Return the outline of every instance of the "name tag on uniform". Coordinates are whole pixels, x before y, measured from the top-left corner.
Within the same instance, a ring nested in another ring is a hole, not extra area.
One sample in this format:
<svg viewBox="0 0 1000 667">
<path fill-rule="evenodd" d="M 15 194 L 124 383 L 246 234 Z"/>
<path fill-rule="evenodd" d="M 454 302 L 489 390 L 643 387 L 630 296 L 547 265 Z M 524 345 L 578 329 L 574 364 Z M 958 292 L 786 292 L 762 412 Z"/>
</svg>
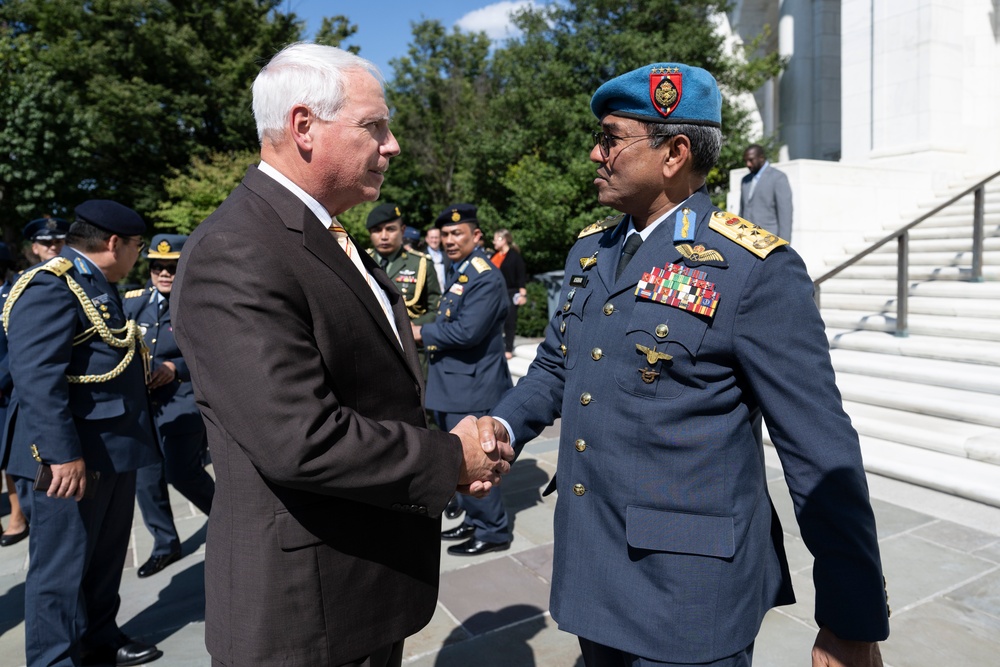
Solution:
<svg viewBox="0 0 1000 667">
<path fill-rule="evenodd" d="M 454 294 L 458 296 L 462 295 L 464 291 L 464 286 L 460 284 L 456 283 L 449 288 L 449 292 Z"/>
<path fill-rule="evenodd" d="M 569 284 L 574 287 L 586 287 L 588 280 L 587 276 L 581 275 L 573 275 L 570 280 Z"/>
</svg>

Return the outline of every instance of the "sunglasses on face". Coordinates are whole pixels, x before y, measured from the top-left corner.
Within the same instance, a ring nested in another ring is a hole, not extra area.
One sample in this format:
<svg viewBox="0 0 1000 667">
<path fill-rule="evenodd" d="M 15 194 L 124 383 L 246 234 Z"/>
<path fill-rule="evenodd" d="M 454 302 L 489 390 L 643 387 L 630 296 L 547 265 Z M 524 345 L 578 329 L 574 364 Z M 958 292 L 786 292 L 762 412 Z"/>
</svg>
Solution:
<svg viewBox="0 0 1000 667">
<path fill-rule="evenodd" d="M 151 273 L 158 273 L 167 272 L 172 275 L 176 275 L 177 266 L 176 263 L 165 264 L 165 263 L 154 262 L 150 265 L 150 269 Z"/>
</svg>

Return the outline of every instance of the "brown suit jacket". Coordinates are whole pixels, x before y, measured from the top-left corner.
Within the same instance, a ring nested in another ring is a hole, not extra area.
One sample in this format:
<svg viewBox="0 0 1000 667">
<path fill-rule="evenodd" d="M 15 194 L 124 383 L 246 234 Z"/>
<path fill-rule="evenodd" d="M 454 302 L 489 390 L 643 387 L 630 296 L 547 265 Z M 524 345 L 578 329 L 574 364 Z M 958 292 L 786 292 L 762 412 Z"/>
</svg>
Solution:
<svg viewBox="0 0 1000 667">
<path fill-rule="evenodd" d="M 171 300 L 176 336 L 189 367 L 207 429 L 218 484 L 208 528 L 206 560 L 206 644 L 213 658 L 227 665 L 339 666 L 416 632 L 428 622 L 436 605 L 440 552 L 440 515 L 457 483 L 462 453 L 458 437 L 427 429 L 422 402 L 423 380 L 404 305 L 384 273 L 363 253 L 362 259 L 390 297 L 403 348 L 399 345 L 378 303 L 362 277 L 326 229 L 298 198 L 253 166 L 240 186 L 195 232 L 185 246 Z"/>
</svg>

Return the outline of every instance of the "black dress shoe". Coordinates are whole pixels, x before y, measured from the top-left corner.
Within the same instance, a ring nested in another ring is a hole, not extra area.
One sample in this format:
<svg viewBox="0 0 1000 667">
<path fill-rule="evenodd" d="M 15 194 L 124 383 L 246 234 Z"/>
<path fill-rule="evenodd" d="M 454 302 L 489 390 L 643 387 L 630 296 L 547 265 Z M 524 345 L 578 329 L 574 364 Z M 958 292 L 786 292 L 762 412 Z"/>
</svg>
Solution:
<svg viewBox="0 0 1000 667">
<path fill-rule="evenodd" d="M 161 556 L 151 556 L 138 570 L 137 574 L 139 578 L 143 578 L 151 576 L 161 571 L 169 565 L 175 562 L 181 558 L 181 552 L 174 552 L 169 554 Z M 135 664 L 142 664 L 140 663 L 132 663 Z"/>
<path fill-rule="evenodd" d="M 14 545 L 28 537 L 29 532 L 29 528 L 25 526 L 25 529 L 19 533 L 9 534 L 3 534 L 0 537 L 0 547 L 5 547 Z"/>
<path fill-rule="evenodd" d="M 460 540 L 465 539 L 473 535 L 475 531 L 475 527 L 469 524 L 465 524 L 463 523 L 451 529 L 441 532 L 441 540 Z"/>
<path fill-rule="evenodd" d="M 447 549 L 448 553 L 457 556 L 474 556 L 494 551 L 500 551 L 508 549 L 510 545 L 510 541 L 500 542 L 487 542 L 474 538 L 457 545 L 452 546 Z"/>
<path fill-rule="evenodd" d="M 448 519 L 455 519 L 462 515 L 464 511 L 459 502 L 457 496 L 454 496 L 448 503 L 444 511 L 444 516 Z"/>
<path fill-rule="evenodd" d="M 126 643 L 117 648 L 113 646 L 107 646 L 90 651 L 83 656 L 82 664 L 87 666 L 108 665 L 125 666 L 146 664 L 162 657 L 163 653 L 156 646 L 130 640 L 126 638 Z"/>
</svg>

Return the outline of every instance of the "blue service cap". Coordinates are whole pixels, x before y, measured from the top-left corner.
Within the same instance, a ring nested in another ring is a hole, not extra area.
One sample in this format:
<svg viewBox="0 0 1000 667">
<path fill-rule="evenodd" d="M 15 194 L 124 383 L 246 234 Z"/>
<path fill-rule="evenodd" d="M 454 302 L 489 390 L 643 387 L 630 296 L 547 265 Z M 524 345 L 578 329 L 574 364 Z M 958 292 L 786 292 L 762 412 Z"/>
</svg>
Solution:
<svg viewBox="0 0 1000 667">
<path fill-rule="evenodd" d="M 26 225 L 23 230 L 23 237 L 30 241 L 35 241 L 59 239 L 64 239 L 70 227 L 70 223 L 62 218 L 50 217 L 44 217 L 33 220 Z"/>
<path fill-rule="evenodd" d="M 146 256 L 151 259 L 179 259 L 184 244 L 188 238 L 188 235 L 170 234 L 156 234 L 152 239 Z"/>
<path fill-rule="evenodd" d="M 689 124 L 721 127 L 721 94 L 713 76 L 704 69 L 677 63 L 652 63 L 610 80 L 598 88 L 591 101 L 591 110 L 599 120 L 610 114 L 641 120 L 647 122 Z"/>
<path fill-rule="evenodd" d="M 450 225 L 467 222 L 478 228 L 477 207 L 471 204 L 465 203 L 457 203 L 446 208 L 440 213 L 435 222 L 435 227 L 440 228 Z"/>
<path fill-rule="evenodd" d="M 13 263 L 14 261 L 12 254 L 10 251 L 9 247 L 6 243 L 0 242 L 0 262 Z M 4 278 L 0 275 L 0 279 Z"/>
<path fill-rule="evenodd" d="M 403 240 L 413 242 L 417 242 L 421 239 L 421 234 L 420 230 L 409 226 L 405 226 L 403 233 Z"/>
<path fill-rule="evenodd" d="M 122 236 L 136 236 L 144 234 L 146 229 L 144 221 L 138 213 L 130 208 L 112 200 L 88 200 L 75 208 L 74 212 L 78 219 L 117 235 Z"/>
</svg>

